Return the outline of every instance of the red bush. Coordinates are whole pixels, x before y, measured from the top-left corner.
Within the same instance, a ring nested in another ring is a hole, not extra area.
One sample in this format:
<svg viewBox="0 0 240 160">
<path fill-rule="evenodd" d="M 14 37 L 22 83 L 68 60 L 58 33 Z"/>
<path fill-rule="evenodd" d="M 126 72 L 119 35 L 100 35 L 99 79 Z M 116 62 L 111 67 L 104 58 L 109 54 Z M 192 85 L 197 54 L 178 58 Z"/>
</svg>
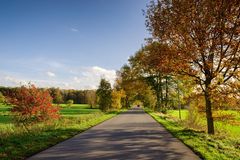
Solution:
<svg viewBox="0 0 240 160">
<path fill-rule="evenodd" d="M 53 106 L 52 103 L 52 98 L 47 90 L 42 90 L 38 89 L 33 85 L 28 84 L 30 85 L 26 86 L 23 86 L 19 88 L 17 88 L 15 92 L 10 94 L 8 97 L 8 102 L 13 105 L 13 107 L 11 111 L 12 112 L 14 116 L 14 120 L 18 123 L 22 123 L 24 125 L 51 120 L 52 119 L 58 119 L 59 117 L 59 107 L 57 106 Z"/>
</svg>

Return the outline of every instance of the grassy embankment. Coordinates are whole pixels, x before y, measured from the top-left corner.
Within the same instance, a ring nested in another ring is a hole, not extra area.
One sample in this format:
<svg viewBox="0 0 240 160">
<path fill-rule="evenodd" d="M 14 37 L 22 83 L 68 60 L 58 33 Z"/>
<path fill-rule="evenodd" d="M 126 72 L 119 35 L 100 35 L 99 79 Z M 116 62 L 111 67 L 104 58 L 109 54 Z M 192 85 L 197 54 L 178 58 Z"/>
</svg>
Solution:
<svg viewBox="0 0 240 160">
<path fill-rule="evenodd" d="M 0 159 L 24 159 L 29 156 L 40 151 L 45 149 L 57 143 L 69 138 L 73 136 L 112 117 L 120 112 L 103 113 L 98 109 L 90 109 L 88 105 L 82 104 L 75 104 L 70 107 L 66 107 L 66 105 L 61 105 L 61 118 L 57 121 L 51 124 L 40 124 L 30 127 L 30 133 L 26 132 L 23 128 L 14 126 L 11 119 L 10 111 L 10 106 L 0 105 Z"/>
<path fill-rule="evenodd" d="M 232 159 L 236 160 L 240 160 L 240 138 L 239 136 L 240 132 L 240 128 L 239 124 L 240 120 L 240 113 L 235 111 L 218 111 L 225 115 L 230 115 L 235 119 L 227 120 L 221 119 L 216 121 L 215 125 L 217 130 L 216 135 L 210 135 L 206 134 L 205 129 L 202 131 L 186 128 L 184 124 L 187 118 L 188 111 L 183 109 L 182 114 L 182 120 L 179 120 L 178 115 L 178 111 L 174 110 L 170 111 L 165 115 L 146 109 L 146 110 L 154 119 L 160 123 L 169 131 L 176 137 L 188 146 L 196 153 L 201 157 L 206 160 L 228 160 Z M 206 124 L 204 117 L 201 117 L 199 120 Z M 219 115 L 220 113 L 215 112 L 214 115 Z"/>
</svg>

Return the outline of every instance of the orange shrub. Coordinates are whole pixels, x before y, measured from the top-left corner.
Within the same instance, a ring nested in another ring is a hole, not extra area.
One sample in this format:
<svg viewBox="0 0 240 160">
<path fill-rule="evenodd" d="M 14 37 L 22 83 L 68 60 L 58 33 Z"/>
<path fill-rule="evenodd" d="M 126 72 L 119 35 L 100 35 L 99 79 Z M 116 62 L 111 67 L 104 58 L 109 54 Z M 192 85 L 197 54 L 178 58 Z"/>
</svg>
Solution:
<svg viewBox="0 0 240 160">
<path fill-rule="evenodd" d="M 16 89 L 16 91 L 8 95 L 7 99 L 10 104 L 14 107 L 10 110 L 13 114 L 14 119 L 17 124 L 23 124 L 24 126 L 35 123 L 40 122 L 42 122 L 54 119 L 58 119 L 59 117 L 59 107 L 57 106 L 53 106 L 52 103 L 52 98 L 47 90 L 42 90 L 38 89 L 33 85 L 29 84 L 28 86 L 20 86 L 22 87 Z"/>
</svg>

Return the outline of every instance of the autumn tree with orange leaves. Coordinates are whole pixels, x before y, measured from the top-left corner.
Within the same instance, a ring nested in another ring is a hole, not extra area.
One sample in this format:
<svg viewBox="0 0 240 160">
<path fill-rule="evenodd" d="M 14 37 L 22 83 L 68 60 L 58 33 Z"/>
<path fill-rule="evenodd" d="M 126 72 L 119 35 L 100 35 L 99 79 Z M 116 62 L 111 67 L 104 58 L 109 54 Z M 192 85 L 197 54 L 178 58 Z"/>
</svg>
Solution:
<svg viewBox="0 0 240 160">
<path fill-rule="evenodd" d="M 57 106 L 52 105 L 52 98 L 49 93 L 48 90 L 41 90 L 37 88 L 33 85 L 29 84 L 28 86 L 22 86 L 18 88 L 13 92 L 7 95 L 7 99 L 8 103 L 12 104 L 13 106 L 11 110 L 12 113 L 15 121 L 17 125 L 23 125 L 24 128 L 28 131 L 29 126 L 39 122 L 45 122 L 51 120 L 57 119 L 60 117 L 59 112 L 59 107 Z"/>
<path fill-rule="evenodd" d="M 231 85 L 239 84 L 240 52 L 240 1 L 238 0 L 210 0 L 195 1 L 193 0 L 160 0 L 156 1 L 152 0 L 149 4 L 145 13 L 146 17 L 146 25 L 148 29 L 152 34 L 152 39 L 167 45 L 170 47 L 175 49 L 175 56 L 169 59 L 169 61 L 174 61 L 175 57 L 181 60 L 182 64 L 188 64 L 183 66 L 179 66 L 177 72 L 183 74 L 194 77 L 198 84 L 201 88 L 205 98 L 205 104 L 208 132 L 210 134 L 214 134 L 214 125 L 212 113 L 212 109 L 214 102 L 214 95 L 227 88 L 232 89 Z"/>
</svg>

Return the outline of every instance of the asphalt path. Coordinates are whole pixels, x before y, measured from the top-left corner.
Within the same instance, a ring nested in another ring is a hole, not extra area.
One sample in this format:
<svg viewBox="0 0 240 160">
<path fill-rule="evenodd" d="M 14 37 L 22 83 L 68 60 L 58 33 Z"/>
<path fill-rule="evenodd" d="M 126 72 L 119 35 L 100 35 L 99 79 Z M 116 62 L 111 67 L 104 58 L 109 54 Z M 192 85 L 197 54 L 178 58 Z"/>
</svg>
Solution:
<svg viewBox="0 0 240 160">
<path fill-rule="evenodd" d="M 163 127 L 141 109 L 139 108 L 134 108 L 102 123 L 88 130 L 54 146 L 31 157 L 27 160 L 78 160 L 82 159 L 87 160 L 127 160 L 131 159 L 133 160 L 137 159 L 156 160 L 196 160 L 200 158 L 181 142 L 175 138 Z"/>
</svg>

